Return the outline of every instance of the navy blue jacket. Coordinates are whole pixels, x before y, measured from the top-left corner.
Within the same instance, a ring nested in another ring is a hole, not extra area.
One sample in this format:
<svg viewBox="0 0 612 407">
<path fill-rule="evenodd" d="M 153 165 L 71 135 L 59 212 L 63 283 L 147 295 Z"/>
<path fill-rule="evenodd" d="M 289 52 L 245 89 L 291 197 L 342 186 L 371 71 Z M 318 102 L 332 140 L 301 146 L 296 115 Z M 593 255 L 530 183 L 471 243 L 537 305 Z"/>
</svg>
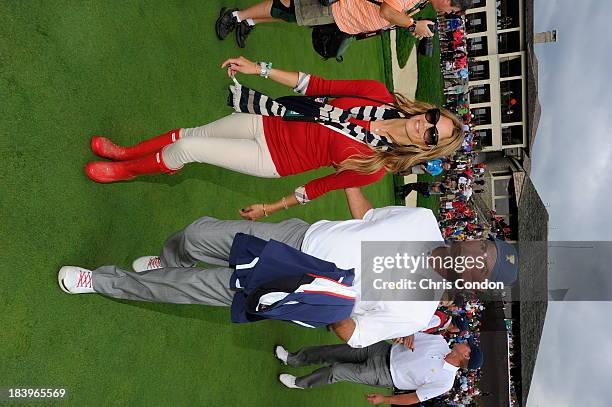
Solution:
<svg viewBox="0 0 612 407">
<path fill-rule="evenodd" d="M 232 322 L 240 323 L 257 321 L 263 319 L 274 319 L 291 321 L 303 326 L 314 327 L 325 325 L 348 318 L 352 311 L 355 300 L 355 292 L 353 288 L 354 270 L 339 269 L 332 263 L 311 256 L 275 240 L 266 241 L 250 235 L 239 233 L 235 236 L 230 252 L 229 264 L 236 269 L 231 278 L 230 287 L 237 290 L 232 303 L 231 310 Z M 285 297 L 271 304 L 262 306 L 259 302 L 261 295 L 272 292 L 287 293 Z"/>
</svg>

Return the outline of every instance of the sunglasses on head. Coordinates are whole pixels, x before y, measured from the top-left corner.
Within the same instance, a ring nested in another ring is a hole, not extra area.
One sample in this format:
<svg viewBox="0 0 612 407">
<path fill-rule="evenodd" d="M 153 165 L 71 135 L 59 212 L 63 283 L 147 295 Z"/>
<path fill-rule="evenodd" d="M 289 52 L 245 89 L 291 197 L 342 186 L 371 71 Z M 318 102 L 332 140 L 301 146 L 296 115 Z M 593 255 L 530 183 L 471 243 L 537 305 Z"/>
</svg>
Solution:
<svg viewBox="0 0 612 407">
<path fill-rule="evenodd" d="M 426 145 L 430 146 L 434 146 L 438 144 L 439 136 L 438 130 L 436 126 L 440 118 L 441 114 L 440 109 L 436 108 L 427 110 L 425 114 L 425 118 L 428 123 L 434 125 L 425 131 L 424 138 Z"/>
</svg>

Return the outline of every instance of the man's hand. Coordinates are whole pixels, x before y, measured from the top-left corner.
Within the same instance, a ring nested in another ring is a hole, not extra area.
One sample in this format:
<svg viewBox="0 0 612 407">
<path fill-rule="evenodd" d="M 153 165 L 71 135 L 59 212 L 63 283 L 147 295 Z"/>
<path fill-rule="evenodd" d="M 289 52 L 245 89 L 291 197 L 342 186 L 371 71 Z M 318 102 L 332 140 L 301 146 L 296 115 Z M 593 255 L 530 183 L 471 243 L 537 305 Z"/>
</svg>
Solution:
<svg viewBox="0 0 612 407">
<path fill-rule="evenodd" d="M 443 307 L 447 307 L 448 308 L 454 305 L 454 304 L 453 300 L 441 300 L 439 305 Z"/>
<path fill-rule="evenodd" d="M 396 10 L 387 3 L 383 2 L 380 7 L 379 15 L 384 19 L 388 21 L 393 25 L 401 27 L 407 27 L 411 26 L 413 21 L 412 17 L 408 16 L 400 11 Z"/>
<path fill-rule="evenodd" d="M 348 342 L 352 336 L 356 327 L 356 323 L 353 319 L 349 317 L 349 318 L 331 324 L 331 328 L 338 337 L 344 342 Z"/>
<path fill-rule="evenodd" d="M 402 337 L 393 339 L 393 342 L 397 344 L 403 344 L 405 347 L 414 351 L 415 347 L 414 346 L 414 335 L 409 335 L 411 336 Z"/>
<path fill-rule="evenodd" d="M 415 393 L 411 393 L 407 394 L 403 394 L 390 396 L 383 396 L 386 403 L 394 405 L 412 405 L 420 403 L 420 401 Z M 371 396 L 380 396 L 375 394 Z"/>
<path fill-rule="evenodd" d="M 434 24 L 433 21 L 429 20 L 420 20 L 416 22 L 416 26 L 414 31 L 413 34 L 417 39 L 421 39 L 427 37 L 433 37 L 434 33 L 429 29 L 428 25 L 433 24 Z"/>
<path fill-rule="evenodd" d="M 404 339 L 403 343 L 406 348 L 412 350 L 413 352 L 415 348 L 414 343 L 414 334 L 409 336 L 404 337 Z"/>
<path fill-rule="evenodd" d="M 385 396 L 381 394 L 369 394 L 365 396 L 365 397 L 369 404 L 381 404 L 385 402 L 386 396 Z"/>
</svg>

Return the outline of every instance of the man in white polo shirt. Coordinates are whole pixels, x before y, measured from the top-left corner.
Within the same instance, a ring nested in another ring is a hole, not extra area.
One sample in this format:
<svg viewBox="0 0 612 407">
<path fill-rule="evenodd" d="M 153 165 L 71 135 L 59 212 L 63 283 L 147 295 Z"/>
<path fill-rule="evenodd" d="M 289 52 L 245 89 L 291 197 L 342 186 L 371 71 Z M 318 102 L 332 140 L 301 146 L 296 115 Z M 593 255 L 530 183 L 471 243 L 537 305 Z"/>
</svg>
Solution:
<svg viewBox="0 0 612 407">
<path fill-rule="evenodd" d="M 104 266 L 92 271 L 77 266 L 63 266 L 58 273 L 58 282 L 62 290 L 71 294 L 97 293 L 116 298 L 142 301 L 223 306 L 230 306 L 235 292 L 230 287 L 230 280 L 233 270 L 228 265 L 230 249 L 236 233 L 245 233 L 266 240 L 274 239 L 321 259 L 335 263 L 340 268 L 354 268 L 357 289 L 362 278 L 360 248 L 362 242 L 377 241 L 421 241 L 440 242 L 439 252 L 443 255 L 474 255 L 485 253 L 488 257 L 485 275 L 479 270 L 468 270 L 461 276 L 467 280 L 477 280 L 488 277 L 493 280 L 511 282 L 516 278 L 516 269 L 508 266 L 504 256 L 508 249 L 496 242 L 480 242 L 476 241 L 453 243 L 452 247 L 445 246 L 434 215 L 430 210 L 422 208 L 390 207 L 373 209 L 358 187 L 346 191 L 350 210 L 355 219 L 343 221 L 320 221 L 312 225 L 298 219 L 292 219 L 275 224 L 241 220 L 225 221 L 207 217 L 201 218 L 168 238 L 163 247 L 160 256 L 144 256 L 133 262 L 133 269 L 139 273 L 127 272 L 116 266 Z M 334 332 L 352 347 L 364 347 L 383 340 L 407 336 L 426 328 L 437 307 L 440 297 L 425 301 L 363 301 L 357 298 L 351 317 L 332 325 Z M 205 269 L 197 267 L 198 261 L 221 266 Z M 435 270 L 444 277 L 444 270 Z"/>
<path fill-rule="evenodd" d="M 471 270 L 462 276 L 465 280 L 478 280 L 486 278 L 511 284 L 517 278 L 518 264 L 508 264 L 507 254 L 515 255 L 514 249 L 505 243 L 497 241 L 484 243 L 480 241 L 462 242 L 453 242 L 454 250 L 446 247 L 435 216 L 429 209 L 400 207 L 373 208 L 358 187 L 345 190 L 352 216 L 356 219 L 345 221 L 320 221 L 312 225 L 306 233 L 301 250 L 306 253 L 335 263 L 339 268 L 355 268 L 355 285 L 360 285 L 363 277 L 361 267 L 361 243 L 381 241 L 388 242 L 396 241 L 411 242 L 440 242 L 439 254 L 459 255 L 476 257 L 483 252 L 488 256 L 487 266 L 488 274 L 480 275 L 481 270 Z M 337 335 L 353 347 L 367 346 L 383 340 L 404 337 L 427 328 L 438 306 L 441 292 L 437 292 L 438 296 L 430 301 L 357 301 L 351 317 L 332 326 Z M 442 270 L 437 270 L 439 274 L 444 274 Z"/>
<path fill-rule="evenodd" d="M 362 242 L 389 241 L 427 241 L 444 243 L 435 217 L 431 211 L 423 208 L 387 207 L 367 210 L 361 219 L 345 221 L 320 221 L 311 226 L 307 232 L 302 245 L 302 252 L 333 262 L 340 268 L 355 268 L 355 282 L 356 290 L 359 296 L 362 277 L 360 249 Z M 426 327 L 438 306 L 440 298 L 429 301 L 364 301 L 360 299 L 355 305 L 349 322 L 334 325 L 334 330 L 350 345 L 354 347 L 368 346 L 381 340 L 395 338 L 408 335 Z"/>
<path fill-rule="evenodd" d="M 302 244 L 302 251 L 311 255 L 334 263 L 340 268 L 355 268 L 354 285 L 359 296 L 362 277 L 360 249 L 362 242 L 391 241 L 427 241 L 444 243 L 437 221 L 431 210 L 423 208 L 394 207 L 372 208 L 357 188 L 347 191 L 352 214 L 356 219 L 345 221 L 319 221 L 312 225 L 307 231 Z M 358 297 L 350 321 L 337 325 L 333 328 L 350 346 L 357 347 L 367 346 L 385 339 L 390 339 L 409 335 L 426 327 L 438 306 L 440 298 L 429 301 L 364 301 Z"/>
<path fill-rule="evenodd" d="M 343 381 L 351 382 L 386 388 L 393 387 L 403 390 L 414 390 L 414 393 L 391 396 L 385 396 L 381 394 L 370 394 L 365 397 L 372 404 L 386 403 L 400 405 L 410 405 L 425 401 L 443 394 L 452 389 L 458 368 L 476 369 L 482 367 L 483 357 L 478 346 L 474 342 L 456 343 L 450 349 L 443 336 L 420 333 L 415 333 L 414 338 L 414 350 L 408 349 L 404 345 L 382 342 L 360 349 L 351 348 L 347 345 L 330 345 L 304 348 L 295 353 L 289 353 L 283 346 L 276 346 L 275 351 L 276 357 L 285 364 L 295 368 L 312 365 L 328 365 L 300 378 L 289 374 L 281 374 L 278 379 L 287 387 L 297 389 L 311 388 Z"/>
</svg>

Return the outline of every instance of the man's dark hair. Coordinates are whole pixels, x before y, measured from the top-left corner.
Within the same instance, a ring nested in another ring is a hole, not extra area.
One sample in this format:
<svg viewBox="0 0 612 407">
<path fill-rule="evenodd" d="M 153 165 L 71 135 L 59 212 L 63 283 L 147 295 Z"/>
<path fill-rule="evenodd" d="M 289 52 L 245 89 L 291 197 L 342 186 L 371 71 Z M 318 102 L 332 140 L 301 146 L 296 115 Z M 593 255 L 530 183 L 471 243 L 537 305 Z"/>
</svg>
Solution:
<svg viewBox="0 0 612 407">
<path fill-rule="evenodd" d="M 451 0 L 451 6 L 459 8 L 463 11 L 473 7 L 473 0 Z"/>
</svg>

